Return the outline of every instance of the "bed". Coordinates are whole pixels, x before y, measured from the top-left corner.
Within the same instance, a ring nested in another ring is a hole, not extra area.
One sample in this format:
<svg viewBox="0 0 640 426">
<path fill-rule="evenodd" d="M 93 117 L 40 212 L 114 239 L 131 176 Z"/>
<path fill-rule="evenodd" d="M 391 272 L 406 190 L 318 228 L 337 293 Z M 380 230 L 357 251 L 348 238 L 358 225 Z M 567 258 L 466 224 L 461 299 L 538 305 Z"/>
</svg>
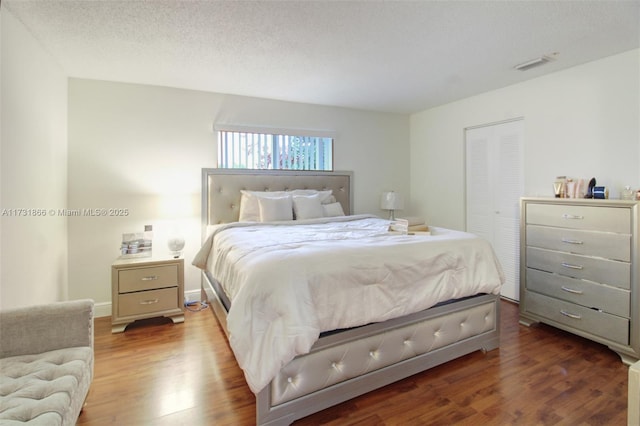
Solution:
<svg viewBox="0 0 640 426">
<path fill-rule="evenodd" d="M 202 298 L 208 301 L 227 337 L 251 389 L 256 395 L 256 423 L 260 425 L 287 425 L 298 419 L 477 350 L 487 351 L 499 347 L 499 291 L 503 280 L 502 271 L 488 243 L 467 233 L 435 228 L 434 235 L 398 235 L 388 231 L 388 221 L 369 215 L 353 215 L 352 172 L 266 171 L 230 169 L 202 169 L 202 248 L 192 263 L 202 269 Z M 238 222 L 247 191 L 291 193 L 302 190 L 302 198 L 315 197 L 316 193 L 331 194 L 322 203 L 332 207 L 324 212 L 339 210 L 344 216 L 305 219 L 301 209 L 300 219 L 265 223 Z M 345 304 L 361 293 L 339 293 L 342 288 L 353 289 L 352 276 L 363 274 L 332 275 L 340 267 L 333 264 L 351 264 L 351 253 L 359 253 L 358 265 L 384 264 L 384 268 L 397 263 L 396 276 L 409 276 L 408 282 L 415 286 L 434 285 L 433 297 L 417 287 L 391 292 L 377 284 L 379 280 L 393 282 L 395 277 L 374 278 L 373 303 Z M 409 262 L 422 262 L 416 253 L 431 253 L 445 269 L 417 277 L 406 273 L 415 269 Z M 321 289 L 336 283 L 330 290 L 307 290 L 315 287 L 297 283 L 300 273 L 314 270 L 313 284 L 322 283 Z M 451 281 L 474 281 L 468 289 L 449 291 Z M 331 250 L 317 249 L 315 239 L 321 239 L 320 246 L 331 244 Z M 252 280 L 261 282 L 251 291 L 244 290 Z M 353 241 L 342 236 L 356 228 Z M 381 308 L 359 309 L 355 306 L 377 306 L 382 301 Z M 308 251 L 313 260 L 307 262 L 303 255 Z M 347 320 L 348 327 L 337 326 L 343 319 Z M 243 283 L 238 287 L 230 286 L 231 281 Z M 244 336 L 244 329 L 258 334 Z M 316 277 L 326 273 L 325 281 Z M 294 305 L 293 312 L 283 311 Z M 323 311 L 318 306 L 331 305 Z M 281 238 L 277 246 L 269 245 Z"/>
</svg>

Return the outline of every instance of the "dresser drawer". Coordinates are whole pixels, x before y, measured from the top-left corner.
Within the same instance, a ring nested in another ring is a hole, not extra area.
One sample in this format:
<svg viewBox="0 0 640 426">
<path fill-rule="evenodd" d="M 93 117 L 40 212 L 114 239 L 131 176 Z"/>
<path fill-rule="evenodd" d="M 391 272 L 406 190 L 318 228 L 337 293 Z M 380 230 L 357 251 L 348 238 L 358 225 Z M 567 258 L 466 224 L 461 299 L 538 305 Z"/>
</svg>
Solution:
<svg viewBox="0 0 640 426">
<path fill-rule="evenodd" d="M 604 207 L 575 205 L 549 204 L 544 204 L 528 203 L 526 206 L 526 224 L 533 224 L 557 227 L 629 234 L 631 233 L 631 212 L 629 208 Z"/>
<path fill-rule="evenodd" d="M 564 229 L 535 225 L 527 225 L 526 230 L 526 245 L 531 246 L 586 255 L 601 257 L 628 262 L 631 260 L 631 234 L 624 234 L 597 232 L 562 228 Z"/>
<path fill-rule="evenodd" d="M 629 321 L 626 319 L 595 310 L 587 308 L 568 302 L 559 300 L 532 292 L 526 291 L 527 311 L 571 328 L 598 336 L 604 339 L 625 345 L 629 345 Z"/>
<path fill-rule="evenodd" d="M 178 285 L 178 264 L 168 265 L 144 267 L 138 267 L 134 269 L 123 269 L 118 271 L 119 289 L 119 293 L 125 293 L 152 289 L 156 289 L 170 287 L 174 287 Z"/>
<path fill-rule="evenodd" d="M 630 316 L 630 291 L 594 283 L 589 281 L 576 279 L 556 274 L 531 269 L 527 269 L 526 274 L 526 281 L 527 289 L 545 295 L 581 305 L 588 308 L 596 308 L 608 313 L 627 318 Z"/>
<path fill-rule="evenodd" d="M 630 289 L 631 265 L 630 263 L 572 254 L 568 253 L 543 249 L 532 247 L 527 247 L 526 252 L 526 266 L 530 268 L 556 273 L 562 275 L 576 278 L 589 280 L 619 288 Z"/>
<path fill-rule="evenodd" d="M 175 309 L 180 309 L 177 303 L 178 299 L 178 287 L 144 291 L 132 293 L 122 294 L 118 296 L 118 315 L 122 317 L 160 312 Z"/>
</svg>

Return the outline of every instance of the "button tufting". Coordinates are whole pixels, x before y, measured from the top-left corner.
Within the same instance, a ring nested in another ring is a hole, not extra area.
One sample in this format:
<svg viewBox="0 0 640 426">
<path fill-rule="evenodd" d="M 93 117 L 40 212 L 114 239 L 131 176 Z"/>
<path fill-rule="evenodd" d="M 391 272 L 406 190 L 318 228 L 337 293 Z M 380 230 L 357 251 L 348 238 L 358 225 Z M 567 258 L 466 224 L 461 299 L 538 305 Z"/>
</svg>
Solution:
<svg viewBox="0 0 640 426">
<path fill-rule="evenodd" d="M 3 362 L 3 367 L 0 373 L 0 381 L 3 385 L 0 391 L 0 396 L 3 418 L 11 418 L 22 423 L 35 424 L 36 422 L 44 424 L 52 424 L 51 419 L 68 410 L 69 398 L 73 399 L 76 392 L 81 392 L 79 383 L 88 371 L 88 366 L 82 361 L 88 358 L 89 348 L 69 348 L 56 350 L 43 354 L 17 356 L 10 360 Z M 9 404 L 3 404 L 11 400 L 19 401 L 16 406 L 13 402 L 8 410 Z M 39 421 L 33 421 L 37 416 Z"/>
<path fill-rule="evenodd" d="M 292 383 L 293 382 L 293 378 L 292 377 L 288 377 L 287 380 L 288 383 Z"/>
</svg>

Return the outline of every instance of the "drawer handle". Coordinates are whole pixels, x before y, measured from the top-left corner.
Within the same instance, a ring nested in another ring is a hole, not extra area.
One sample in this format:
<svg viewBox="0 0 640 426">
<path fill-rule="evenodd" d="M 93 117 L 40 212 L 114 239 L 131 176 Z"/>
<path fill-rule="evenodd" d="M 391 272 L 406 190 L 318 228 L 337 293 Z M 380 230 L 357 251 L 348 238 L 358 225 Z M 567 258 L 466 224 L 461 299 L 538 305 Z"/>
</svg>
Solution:
<svg viewBox="0 0 640 426">
<path fill-rule="evenodd" d="M 153 304 L 158 303 L 159 299 L 155 298 L 157 299 L 152 299 L 141 301 L 140 300 L 139 304 L 144 305 L 149 305 Z"/>
<path fill-rule="evenodd" d="M 567 214 L 563 214 L 562 217 L 565 219 L 569 219 L 580 220 L 584 219 L 584 216 L 578 215 Z"/>
<path fill-rule="evenodd" d="M 580 245 L 584 244 L 583 241 L 571 239 L 566 238 L 562 238 L 561 241 L 564 243 L 571 244 Z"/>
<path fill-rule="evenodd" d="M 576 314 L 573 314 L 563 310 L 560 311 L 561 314 L 570 318 L 581 320 L 581 316 Z"/>
<path fill-rule="evenodd" d="M 156 280 L 160 277 L 153 275 L 155 276 L 147 276 L 140 279 L 143 281 L 149 281 Z"/>
<path fill-rule="evenodd" d="M 563 262 L 562 261 L 561 265 L 566 268 L 578 270 L 582 270 L 583 268 L 583 266 L 579 265 L 575 265 Z"/>
<path fill-rule="evenodd" d="M 566 292 L 568 292 L 574 294 L 583 294 L 583 291 L 579 290 L 572 289 L 564 286 L 561 286 L 561 289 Z"/>
</svg>

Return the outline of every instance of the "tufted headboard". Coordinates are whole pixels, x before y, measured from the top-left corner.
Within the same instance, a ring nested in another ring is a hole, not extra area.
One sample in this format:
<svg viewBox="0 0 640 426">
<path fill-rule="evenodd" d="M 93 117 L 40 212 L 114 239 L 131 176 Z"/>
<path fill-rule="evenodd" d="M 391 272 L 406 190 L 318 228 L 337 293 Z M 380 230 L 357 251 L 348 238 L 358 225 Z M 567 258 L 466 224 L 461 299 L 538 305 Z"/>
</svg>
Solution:
<svg viewBox="0 0 640 426">
<path fill-rule="evenodd" d="M 300 189 L 332 190 L 337 201 L 341 204 L 346 215 L 352 214 L 352 172 L 271 170 L 204 168 L 202 172 L 202 215 L 203 227 L 210 224 L 217 224 L 238 221 L 241 195 L 241 190 L 267 191 L 278 191 Z"/>
</svg>

